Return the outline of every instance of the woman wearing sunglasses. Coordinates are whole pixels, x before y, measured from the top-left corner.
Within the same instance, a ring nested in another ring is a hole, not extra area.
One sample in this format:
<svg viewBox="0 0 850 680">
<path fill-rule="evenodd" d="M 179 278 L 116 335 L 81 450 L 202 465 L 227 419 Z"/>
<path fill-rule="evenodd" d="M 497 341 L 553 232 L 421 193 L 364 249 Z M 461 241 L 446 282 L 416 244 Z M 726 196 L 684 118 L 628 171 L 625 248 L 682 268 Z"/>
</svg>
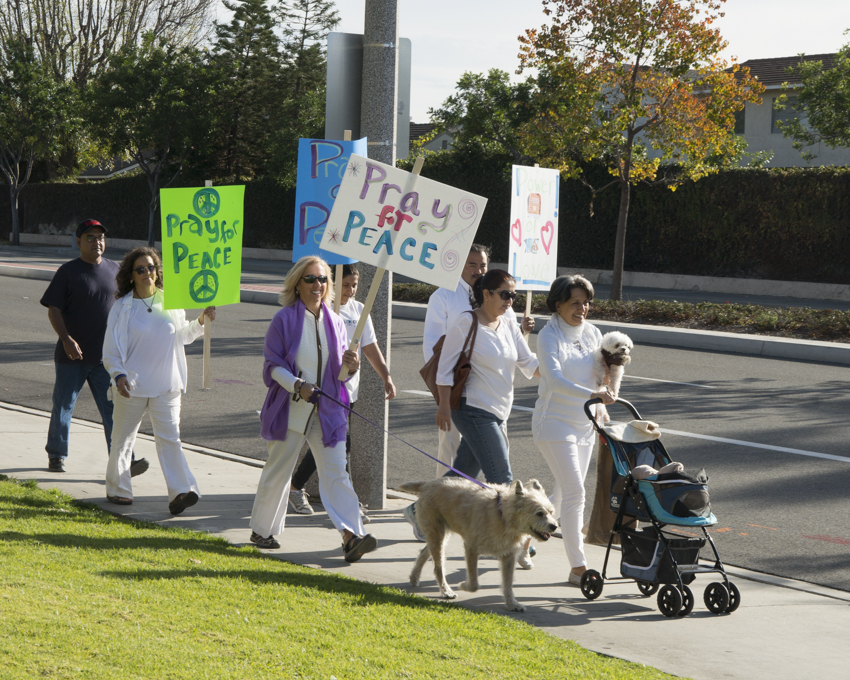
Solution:
<svg viewBox="0 0 850 680">
<path fill-rule="evenodd" d="M 473 311 L 459 315 L 451 322 L 444 342 L 437 375 L 439 402 L 436 419 L 437 427 L 448 432 L 454 423 L 462 437 L 454 464 L 455 468 L 472 477 L 483 471 L 488 484 L 509 484 L 512 480 L 506 422 L 512 406 L 515 368 L 519 368 L 528 379 L 539 375 L 537 358 L 530 350 L 519 325 L 508 323 L 504 316 L 516 298 L 514 278 L 505 270 L 491 270 L 476 279 L 472 289 Z M 450 398 L 455 366 L 473 322 L 479 324 L 470 359 L 471 370 L 465 386 L 459 410 L 451 411 Z"/>
<path fill-rule="evenodd" d="M 560 276 L 551 284 L 546 306 L 553 315 L 538 335 L 537 348 L 541 358 L 540 371 L 542 375 L 532 421 L 532 429 L 535 442 L 549 466 L 556 480 L 554 503 L 560 516 L 563 539 L 571 569 L 567 582 L 580 586 L 581 576 L 587 570 L 581 535 L 585 500 L 584 486 L 594 442 L 594 430 L 584 411 L 584 403 L 591 398 L 600 398 L 606 405 L 614 402 L 609 388 L 598 391 L 593 375 L 594 351 L 601 344 L 602 334 L 586 319 L 594 293 L 593 285 L 583 276 Z"/>
<path fill-rule="evenodd" d="M 303 444 L 308 443 L 316 462 L 322 502 L 333 524 L 342 534 L 344 560 L 354 562 L 377 547 L 376 538 L 364 532 L 358 500 L 346 469 L 346 439 L 349 397 L 344 384 L 338 379 L 342 366 L 346 366 L 349 379 L 359 371 L 358 353 L 346 349 L 347 334 L 343 320 L 328 307 L 334 298 L 329 266 L 321 258 L 309 256 L 300 259 L 286 276 L 279 300 L 282 307 L 273 318 L 265 338 L 263 376 L 268 392 L 261 413 L 261 435 L 267 441 L 268 458 L 260 478 L 251 516 L 251 541 L 261 548 L 276 549 L 281 546 L 274 536 L 283 532 L 293 471 Z"/>
<path fill-rule="evenodd" d="M 175 516 L 196 503 L 200 497 L 197 483 L 188 466 L 181 445 L 179 427 L 181 395 L 187 388 L 187 368 L 184 347 L 203 334 L 204 318 L 215 319 L 215 307 L 207 307 L 195 321 L 187 321 L 184 310 L 164 310 L 163 305 L 162 282 L 162 263 L 156 250 L 144 246 L 125 254 L 116 277 L 116 303 L 109 314 L 103 349 L 103 362 L 112 379 L 111 395 L 114 404 L 112 442 L 106 476 L 107 499 L 116 504 L 129 505 L 133 499 L 130 467 L 134 442 L 145 411 L 149 412 L 155 437 L 157 453 L 167 486 L 170 512 Z"/>
</svg>

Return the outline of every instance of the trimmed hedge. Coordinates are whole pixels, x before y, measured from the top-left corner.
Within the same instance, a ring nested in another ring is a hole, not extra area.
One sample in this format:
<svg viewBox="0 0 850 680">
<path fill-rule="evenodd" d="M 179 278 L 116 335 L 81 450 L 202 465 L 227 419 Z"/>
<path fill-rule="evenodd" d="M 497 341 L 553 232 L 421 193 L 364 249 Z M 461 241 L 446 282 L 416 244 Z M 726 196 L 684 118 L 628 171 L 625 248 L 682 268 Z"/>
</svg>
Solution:
<svg viewBox="0 0 850 680">
<path fill-rule="evenodd" d="M 850 284 L 850 168 L 801 168 L 759 170 L 745 169 L 728 171 L 680 186 L 675 192 L 664 186 L 637 185 L 632 187 L 625 257 L 625 270 L 635 271 Z M 558 265 L 611 270 L 620 198 L 619 189 L 613 186 L 595 197 L 591 216 L 591 191 L 578 180 L 561 181 Z M 421 174 L 489 198 L 475 241 L 493 246 L 493 260 L 506 263 L 508 256 L 510 195 L 510 159 L 454 153 L 429 154 Z M 586 167 L 585 175 L 593 186 L 602 186 L 613 179 L 603 167 Z"/>
<path fill-rule="evenodd" d="M 19 207 L 22 211 L 21 230 L 25 233 L 72 233 L 80 221 L 89 217 L 98 219 L 107 226 L 111 237 L 146 240 L 148 235 L 148 216 L 150 193 L 146 179 L 142 174 L 93 183 L 48 183 L 27 185 L 19 195 Z M 295 204 L 295 189 L 286 189 L 270 178 L 246 183 L 244 214 L 245 224 L 250 225 L 243 235 L 243 247 L 291 249 Z M 11 222 L 8 192 L 0 195 L 0 233 L 5 240 L 11 231 Z M 200 185 L 176 182 L 171 187 Z M 160 225 L 160 214 L 157 208 L 155 224 Z"/>
<path fill-rule="evenodd" d="M 683 185 L 674 192 L 665 187 L 633 186 L 626 244 L 626 270 L 832 283 L 850 283 L 850 170 L 843 168 L 734 170 Z M 94 217 L 106 223 L 115 237 L 144 239 L 147 235 L 148 188 L 144 176 L 135 176 L 91 184 L 33 184 L 20 193 L 23 232 L 67 231 L 83 218 Z M 430 153 L 422 170 L 423 176 L 489 198 L 475 241 L 492 245 L 494 261 L 507 262 L 510 201 L 510 158 L 476 151 Z M 619 191 L 612 187 L 596 197 L 590 215 L 590 191 L 578 181 L 570 180 L 561 183 L 560 206 L 559 265 L 611 270 L 619 200 Z M 296 191 L 268 179 L 246 183 L 245 247 L 291 248 Z M 0 193 L 0 228 L 4 237 L 10 230 L 8 192 Z M 611 180 L 603 167 L 589 167 L 585 173 L 596 186 Z"/>
</svg>

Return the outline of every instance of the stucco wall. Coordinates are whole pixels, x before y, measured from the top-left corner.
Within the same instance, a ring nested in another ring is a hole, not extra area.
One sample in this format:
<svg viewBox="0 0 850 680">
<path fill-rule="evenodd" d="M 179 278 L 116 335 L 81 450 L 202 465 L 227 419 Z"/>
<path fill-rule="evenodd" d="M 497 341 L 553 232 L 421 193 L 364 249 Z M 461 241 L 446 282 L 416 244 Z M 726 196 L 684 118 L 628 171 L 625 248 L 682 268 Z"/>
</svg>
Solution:
<svg viewBox="0 0 850 680">
<path fill-rule="evenodd" d="M 818 157 L 810 165 L 801 157 L 800 152 L 793 148 L 791 139 L 786 138 L 779 132 L 771 133 L 771 124 L 774 100 L 784 92 L 779 88 L 767 90 L 762 96 L 762 103 L 758 105 L 749 103 L 745 104 L 745 127 L 744 136 L 748 144 L 748 152 L 753 153 L 763 151 L 773 151 L 774 155 L 768 167 L 802 167 L 835 165 L 842 166 L 850 165 L 850 149 L 845 148 L 833 149 L 823 146 Z M 811 149 L 816 154 L 818 149 Z"/>
</svg>

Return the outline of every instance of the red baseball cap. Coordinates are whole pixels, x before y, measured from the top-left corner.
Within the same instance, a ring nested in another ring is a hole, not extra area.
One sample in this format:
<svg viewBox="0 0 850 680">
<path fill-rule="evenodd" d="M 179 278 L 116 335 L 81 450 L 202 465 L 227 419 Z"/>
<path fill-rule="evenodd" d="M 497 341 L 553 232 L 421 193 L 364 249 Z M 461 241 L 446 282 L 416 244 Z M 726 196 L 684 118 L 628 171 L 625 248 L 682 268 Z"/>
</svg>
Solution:
<svg viewBox="0 0 850 680">
<path fill-rule="evenodd" d="M 95 227 L 100 227 L 107 234 L 107 229 L 98 221 L 93 219 L 89 219 L 85 220 L 79 224 L 76 230 L 76 237 L 79 238 L 85 233 L 91 229 Z"/>
</svg>

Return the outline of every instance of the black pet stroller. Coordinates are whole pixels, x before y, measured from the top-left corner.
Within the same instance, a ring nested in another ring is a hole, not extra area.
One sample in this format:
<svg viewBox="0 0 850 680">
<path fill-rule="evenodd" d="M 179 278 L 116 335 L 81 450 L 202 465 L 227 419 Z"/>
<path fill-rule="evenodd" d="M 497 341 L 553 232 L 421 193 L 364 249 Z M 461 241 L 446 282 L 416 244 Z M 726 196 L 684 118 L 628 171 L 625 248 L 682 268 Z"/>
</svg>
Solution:
<svg viewBox="0 0 850 680">
<path fill-rule="evenodd" d="M 589 601 L 598 598 L 605 582 L 636 582 L 641 594 L 648 597 L 656 593 L 659 611 L 666 617 L 685 617 L 693 610 L 694 598 L 689 586 L 698 574 L 713 573 L 721 575 L 722 581 L 711 582 L 704 590 L 704 604 L 714 614 L 735 612 L 741 602 L 739 590 L 728 578 L 715 546 L 705 527 L 717 524 L 709 503 L 707 478 L 702 470 L 695 477 L 677 472 L 653 475 L 643 479 L 633 478 L 634 467 L 645 465 L 659 469 L 670 463 L 670 458 L 660 439 L 647 435 L 643 441 L 622 441 L 625 437 L 617 437 L 629 426 L 623 423 L 599 424 L 590 408 L 601 399 L 586 401 L 584 408 L 600 437 L 608 446 L 613 458 L 613 469 L 610 490 L 610 507 L 617 514 L 608 542 L 602 574 L 595 570 L 586 570 L 581 579 L 581 592 Z M 608 562 L 614 538 L 620 536 L 621 552 L 620 577 L 607 577 Z M 699 554 L 708 543 L 714 555 L 714 565 L 699 562 Z M 700 528 L 702 536 L 688 537 L 666 527 Z M 642 418 L 633 405 L 619 398 L 616 403 L 625 406 L 638 422 Z"/>
</svg>

